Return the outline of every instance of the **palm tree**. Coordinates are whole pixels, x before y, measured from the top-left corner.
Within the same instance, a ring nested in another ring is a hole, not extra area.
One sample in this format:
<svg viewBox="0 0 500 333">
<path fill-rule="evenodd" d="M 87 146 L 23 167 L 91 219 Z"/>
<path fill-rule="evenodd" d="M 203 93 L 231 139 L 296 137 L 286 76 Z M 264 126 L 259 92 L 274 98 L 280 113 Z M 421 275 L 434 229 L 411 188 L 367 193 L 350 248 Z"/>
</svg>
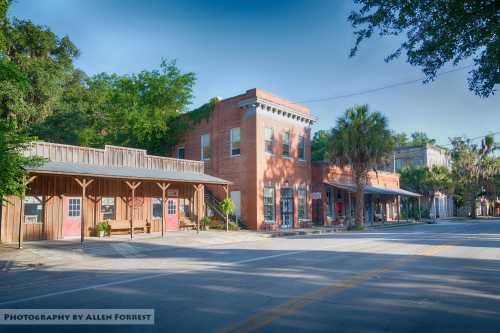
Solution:
<svg viewBox="0 0 500 333">
<path fill-rule="evenodd" d="M 343 116 L 337 119 L 336 127 L 332 129 L 329 146 L 330 148 L 330 158 L 342 166 L 350 165 L 352 171 L 352 175 L 356 188 L 356 201 L 355 222 L 358 227 L 362 227 L 364 219 L 364 189 L 367 182 L 367 176 L 369 171 L 373 169 L 388 157 L 394 148 L 394 141 L 385 116 L 378 112 L 370 112 L 367 104 L 350 108 L 345 111 Z"/>
<path fill-rule="evenodd" d="M 451 156 L 453 161 L 452 168 L 454 180 L 461 190 L 464 202 L 470 204 L 470 213 L 472 218 L 476 218 L 476 199 L 484 190 L 485 181 L 499 174 L 500 172 L 495 164 L 490 162 L 490 157 L 498 148 L 492 135 L 487 135 L 482 140 L 480 145 L 473 144 L 471 139 L 460 137 L 455 138 L 451 140 L 453 147 L 451 151 Z"/>
</svg>

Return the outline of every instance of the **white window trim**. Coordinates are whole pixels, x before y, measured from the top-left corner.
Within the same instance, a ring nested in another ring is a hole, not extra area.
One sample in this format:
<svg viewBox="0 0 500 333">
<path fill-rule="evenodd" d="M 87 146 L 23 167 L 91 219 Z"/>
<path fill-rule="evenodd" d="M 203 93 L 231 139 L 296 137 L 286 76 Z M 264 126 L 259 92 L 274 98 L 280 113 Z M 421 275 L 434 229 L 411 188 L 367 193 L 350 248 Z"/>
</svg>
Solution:
<svg viewBox="0 0 500 333">
<path fill-rule="evenodd" d="M 292 139 L 291 130 L 289 129 L 282 132 L 281 137 L 281 158 L 286 159 L 292 159 L 291 153 Z M 284 155 L 283 152 L 284 152 L 283 148 L 284 142 L 284 136 L 287 132 L 288 134 L 288 155 Z"/>
<path fill-rule="evenodd" d="M 205 158 L 204 153 L 203 138 L 204 136 L 208 136 L 209 140 L 209 150 L 210 148 L 210 134 L 208 133 L 204 134 L 203 133 L 200 137 L 200 155 L 201 161 L 207 161 L 211 159 L 209 158 Z"/>
<path fill-rule="evenodd" d="M 184 155 L 185 153 L 185 147 L 183 146 L 179 146 L 178 148 L 177 146 L 176 157 L 178 159 L 180 159 L 179 154 L 179 152 L 182 148 L 184 151 Z M 185 156 L 184 157 L 185 159 Z"/>
<path fill-rule="evenodd" d="M 230 156 L 233 157 L 239 157 L 241 155 L 241 131 L 240 127 L 236 127 L 236 128 L 231 128 L 229 132 L 230 140 Z M 233 130 L 235 130 L 238 129 L 240 131 L 239 135 L 240 133 L 240 154 L 233 154 L 233 145 L 232 134 Z"/>
<path fill-rule="evenodd" d="M 265 127 L 264 132 L 264 148 L 265 154 L 269 155 L 274 157 L 275 155 L 274 151 L 275 149 L 275 141 L 274 132 L 275 132 L 273 127 Z M 266 148 L 266 129 L 270 129 L 271 131 L 271 141 L 273 145 L 273 147 L 272 152 L 268 152 Z"/>
<path fill-rule="evenodd" d="M 303 152 L 304 150 L 303 158 L 300 158 L 299 153 L 299 146 L 300 140 L 298 139 L 297 150 L 297 155 L 298 161 L 305 161 L 306 159 L 306 140 L 304 135 L 300 135 L 297 137 L 299 138 L 302 137 L 303 141 Z"/>
<path fill-rule="evenodd" d="M 151 202 L 151 213 L 152 219 L 160 219 L 164 216 L 156 217 L 158 216 L 154 216 L 154 211 L 155 199 L 160 201 L 162 209 L 163 212 L 163 205 L 162 198 L 160 197 L 152 197 Z"/>
<path fill-rule="evenodd" d="M 276 206 L 277 208 L 276 201 L 276 188 L 275 188 L 271 186 L 264 186 L 264 188 L 263 190 L 265 195 L 265 189 L 268 188 L 272 188 L 273 190 L 273 220 L 269 220 L 265 218 L 265 210 L 264 213 L 264 223 L 269 224 L 275 224 L 276 222 Z M 265 201 L 264 204 L 264 210 L 266 205 L 265 206 Z"/>
</svg>

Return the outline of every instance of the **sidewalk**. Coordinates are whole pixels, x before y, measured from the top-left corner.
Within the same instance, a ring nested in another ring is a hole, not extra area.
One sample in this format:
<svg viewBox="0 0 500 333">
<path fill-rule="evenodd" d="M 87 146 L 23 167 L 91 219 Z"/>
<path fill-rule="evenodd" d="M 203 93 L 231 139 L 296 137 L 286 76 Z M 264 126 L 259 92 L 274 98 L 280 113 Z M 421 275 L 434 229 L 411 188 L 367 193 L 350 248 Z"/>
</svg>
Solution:
<svg viewBox="0 0 500 333">
<path fill-rule="evenodd" d="M 145 256 L 147 252 L 177 250 L 184 248 L 190 248 L 201 249 L 219 245 L 266 239 L 266 236 L 259 233 L 248 231 L 233 231 L 229 232 L 219 231 L 203 231 L 198 234 L 196 231 L 167 232 L 163 239 L 160 234 L 136 234 L 132 240 L 129 235 L 115 235 L 111 238 L 107 237 L 101 239 L 94 237 L 87 237 L 82 248 L 79 237 L 68 240 L 44 241 L 26 241 L 22 250 L 17 249 L 17 244 L 0 244 L 0 272 L 35 269 L 42 266 L 54 266 L 72 264 L 90 260 L 96 260 L 100 258 L 121 258 Z"/>
</svg>

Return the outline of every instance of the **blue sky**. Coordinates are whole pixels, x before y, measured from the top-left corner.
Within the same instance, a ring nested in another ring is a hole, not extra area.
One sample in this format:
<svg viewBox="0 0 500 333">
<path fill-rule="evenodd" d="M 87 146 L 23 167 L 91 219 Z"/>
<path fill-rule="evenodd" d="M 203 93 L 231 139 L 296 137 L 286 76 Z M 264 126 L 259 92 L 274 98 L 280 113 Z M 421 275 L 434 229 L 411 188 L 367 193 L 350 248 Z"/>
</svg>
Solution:
<svg viewBox="0 0 500 333">
<path fill-rule="evenodd" d="M 398 46 L 398 40 L 374 38 L 362 45 L 358 55 L 352 59 L 347 56 L 355 40 L 347 17 L 353 6 L 352 1 L 306 0 L 241 1 L 233 0 L 194 1 L 72 0 L 16 0 L 10 11 L 10 15 L 47 26 L 59 35 L 68 35 L 82 52 L 76 65 L 90 75 L 102 72 L 131 73 L 158 67 L 162 58 L 176 59 L 181 70 L 195 72 L 197 77 L 193 107 L 202 104 L 214 96 L 229 97 L 256 86 L 294 101 L 301 101 L 353 93 L 422 77 L 420 70 L 407 64 L 404 58 L 386 64 L 383 58 Z M 307 104 L 318 119 L 314 129 L 325 129 L 334 126 L 336 118 L 349 106 L 368 103 L 373 110 L 380 111 L 388 117 L 390 126 L 394 131 L 424 131 L 445 145 L 449 136 L 465 135 L 472 137 L 500 130 L 500 98 L 498 94 L 485 100 L 475 96 L 466 87 L 467 70 L 444 74 L 431 84 L 418 83 L 347 98 Z"/>
</svg>

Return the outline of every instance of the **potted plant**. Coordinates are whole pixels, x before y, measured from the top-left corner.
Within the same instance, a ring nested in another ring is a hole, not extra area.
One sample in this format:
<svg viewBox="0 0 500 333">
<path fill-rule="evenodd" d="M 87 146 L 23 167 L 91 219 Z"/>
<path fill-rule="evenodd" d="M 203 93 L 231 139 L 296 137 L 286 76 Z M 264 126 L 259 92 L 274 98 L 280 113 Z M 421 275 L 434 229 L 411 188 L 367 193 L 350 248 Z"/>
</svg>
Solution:
<svg viewBox="0 0 500 333">
<path fill-rule="evenodd" d="M 96 229 L 98 232 L 98 234 L 99 238 L 103 238 L 105 234 L 109 227 L 109 225 L 107 221 L 102 221 L 104 222 L 101 222 L 96 225 Z"/>
<path fill-rule="evenodd" d="M 206 216 L 202 218 L 201 223 L 204 229 L 204 230 L 208 231 L 210 227 L 210 224 L 211 222 L 209 217 Z"/>
</svg>

